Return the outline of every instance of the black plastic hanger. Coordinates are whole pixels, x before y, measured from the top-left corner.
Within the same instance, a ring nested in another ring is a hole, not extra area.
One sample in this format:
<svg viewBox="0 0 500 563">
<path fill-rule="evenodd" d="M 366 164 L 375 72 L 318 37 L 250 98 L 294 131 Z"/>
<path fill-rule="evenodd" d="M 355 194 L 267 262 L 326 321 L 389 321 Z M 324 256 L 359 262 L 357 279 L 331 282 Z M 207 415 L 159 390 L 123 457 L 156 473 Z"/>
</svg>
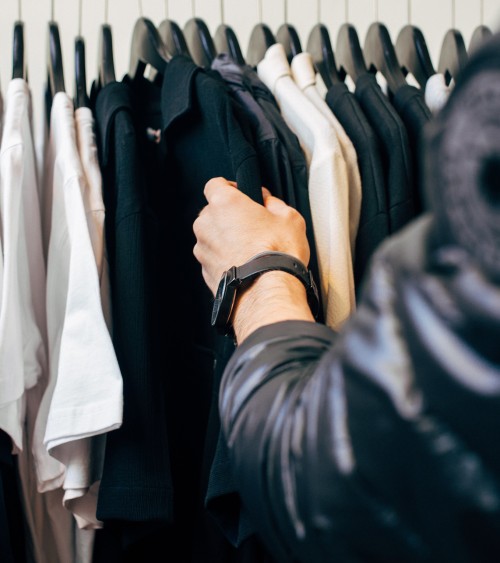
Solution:
<svg viewBox="0 0 500 563">
<path fill-rule="evenodd" d="M 52 99 L 56 93 L 65 91 L 64 76 L 62 56 L 58 24 L 51 20 L 48 25 L 48 45 L 47 60 L 48 82 L 49 92 Z"/>
<path fill-rule="evenodd" d="M 132 79 L 136 79 L 143 75 L 145 69 L 149 64 L 158 74 L 163 74 L 167 64 L 172 58 L 171 54 L 167 51 L 166 47 L 160 37 L 158 31 L 154 25 L 149 19 L 141 17 L 136 22 L 133 32 L 131 48 L 129 75 Z"/>
<path fill-rule="evenodd" d="M 199 66 L 203 68 L 210 68 L 213 61 L 216 57 L 217 53 L 213 39 L 206 24 L 202 19 L 194 17 L 188 20 L 184 27 L 184 35 L 193 61 Z"/>
<path fill-rule="evenodd" d="M 115 75 L 113 49 L 113 44 L 111 27 L 107 24 L 102 24 L 100 30 L 98 53 L 98 77 L 97 79 L 98 87 L 101 88 L 111 83 L 116 81 Z"/>
<path fill-rule="evenodd" d="M 335 58 L 328 30 L 322 23 L 318 23 L 313 28 L 309 34 L 306 51 L 310 53 L 317 70 L 320 74 L 326 87 L 329 88 L 333 85 L 342 82 L 337 69 Z"/>
<path fill-rule="evenodd" d="M 353 25 L 346 23 L 341 26 L 338 33 L 335 52 L 337 62 L 339 66 L 339 75 L 343 80 L 347 74 L 355 82 L 361 76 L 368 73 L 368 71 L 360 44 L 357 32 Z"/>
<path fill-rule="evenodd" d="M 27 71 L 25 59 L 24 40 L 24 25 L 22 21 L 16 21 L 14 25 L 13 38 L 13 65 L 12 78 L 19 78 L 27 80 Z"/>
<path fill-rule="evenodd" d="M 457 29 L 449 29 L 445 35 L 441 48 L 438 67 L 438 71 L 445 75 L 447 85 L 453 77 L 454 80 L 462 70 L 468 61 L 468 57 L 463 36 Z"/>
<path fill-rule="evenodd" d="M 418 27 L 411 25 L 406 25 L 401 30 L 397 38 L 395 48 L 398 60 L 405 73 L 411 72 L 415 77 L 421 88 L 425 88 L 427 81 L 432 75 L 436 74 L 423 33 Z"/>
<path fill-rule="evenodd" d="M 287 23 L 283 23 L 279 28 L 276 34 L 276 40 L 283 45 L 287 56 L 288 61 L 290 64 L 294 56 L 302 52 L 301 42 L 298 34 L 294 26 Z"/>
<path fill-rule="evenodd" d="M 372 72 L 380 71 L 387 82 L 388 88 L 393 94 L 398 91 L 401 87 L 407 84 L 406 79 L 396 55 L 395 49 L 386 26 L 379 22 L 375 22 L 370 25 L 365 39 L 364 48 L 364 57 L 369 70 Z"/>
<path fill-rule="evenodd" d="M 488 27 L 484 25 L 480 25 L 476 27 L 472 34 L 468 49 L 468 54 L 469 56 L 480 47 L 482 43 L 493 35 L 492 30 Z"/>
<path fill-rule="evenodd" d="M 167 49 L 167 51 L 173 55 L 183 55 L 191 58 L 191 57 L 184 34 L 182 30 L 177 23 L 169 19 L 164 19 L 158 27 L 158 31 L 161 38 Z"/>
<path fill-rule="evenodd" d="M 74 102 L 75 108 L 89 107 L 90 103 L 87 94 L 86 72 L 85 53 L 85 45 L 83 37 L 79 36 L 75 40 L 75 93 Z"/>
<path fill-rule="evenodd" d="M 251 33 L 247 53 L 246 60 L 249 65 L 256 67 L 263 59 L 266 52 L 269 47 L 276 43 L 276 39 L 268 26 L 264 23 L 260 23 L 255 25 Z"/>
<path fill-rule="evenodd" d="M 229 26 L 225 24 L 220 24 L 217 29 L 214 38 L 214 43 L 219 54 L 226 53 L 239 65 L 245 65 L 246 63 L 242 53 L 240 45 L 234 30 Z"/>
</svg>

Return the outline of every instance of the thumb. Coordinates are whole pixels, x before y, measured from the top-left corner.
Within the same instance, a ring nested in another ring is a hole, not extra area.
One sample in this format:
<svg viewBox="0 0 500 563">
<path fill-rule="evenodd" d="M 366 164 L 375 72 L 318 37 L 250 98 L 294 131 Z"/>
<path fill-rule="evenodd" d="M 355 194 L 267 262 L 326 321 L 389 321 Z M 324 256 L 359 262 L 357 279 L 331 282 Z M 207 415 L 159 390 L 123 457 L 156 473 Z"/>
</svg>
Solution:
<svg viewBox="0 0 500 563">
<path fill-rule="evenodd" d="M 273 214 L 277 215 L 281 215 L 285 213 L 288 209 L 288 205 L 280 199 L 272 195 L 267 188 L 262 188 L 263 197 L 264 205 L 267 210 Z"/>
</svg>

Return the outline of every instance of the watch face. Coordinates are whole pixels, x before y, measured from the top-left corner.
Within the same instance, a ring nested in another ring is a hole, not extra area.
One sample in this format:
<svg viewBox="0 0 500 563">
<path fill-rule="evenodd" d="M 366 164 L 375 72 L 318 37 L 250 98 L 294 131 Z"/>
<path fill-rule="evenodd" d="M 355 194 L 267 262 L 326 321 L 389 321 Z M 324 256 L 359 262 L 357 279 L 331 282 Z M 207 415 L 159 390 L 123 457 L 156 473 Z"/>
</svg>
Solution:
<svg viewBox="0 0 500 563">
<path fill-rule="evenodd" d="M 219 331 L 224 332 L 228 331 L 229 318 L 230 318 L 236 295 L 236 288 L 231 285 L 231 283 L 234 279 L 234 273 L 230 270 L 223 274 L 218 286 L 213 305 L 212 312 L 211 324 L 216 327 Z"/>
</svg>

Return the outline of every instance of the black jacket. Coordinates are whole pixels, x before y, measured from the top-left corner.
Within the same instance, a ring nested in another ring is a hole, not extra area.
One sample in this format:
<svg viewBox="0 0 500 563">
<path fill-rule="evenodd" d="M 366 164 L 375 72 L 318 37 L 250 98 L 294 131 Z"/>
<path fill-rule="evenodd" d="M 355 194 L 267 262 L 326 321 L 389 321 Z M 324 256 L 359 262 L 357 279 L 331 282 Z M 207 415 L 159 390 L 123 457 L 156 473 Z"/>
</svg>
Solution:
<svg viewBox="0 0 500 563">
<path fill-rule="evenodd" d="M 500 560 L 500 449 L 497 444 L 500 421 L 500 212 L 491 193 L 498 193 L 496 170 L 500 148 L 500 125 L 494 118 L 500 113 L 500 34 L 471 60 L 436 122 L 429 129 L 426 181 L 433 210 L 387 240 L 375 254 L 358 309 L 338 335 L 323 325 L 296 321 L 271 324 L 255 331 L 237 349 L 223 375 L 219 402 L 223 428 L 243 503 L 258 531 L 278 560 L 287 562 L 480 563 Z"/>
<path fill-rule="evenodd" d="M 362 185 L 362 193 L 361 210 L 356 241 L 354 268 L 354 275 L 356 292 L 359 292 L 366 268 L 372 255 L 380 244 L 389 234 L 389 221 L 387 197 L 384 175 L 382 155 L 380 142 L 364 114 L 355 96 L 350 92 L 344 83 L 332 85 L 327 94 L 325 99 L 328 105 L 346 131 L 356 150 Z"/>
</svg>

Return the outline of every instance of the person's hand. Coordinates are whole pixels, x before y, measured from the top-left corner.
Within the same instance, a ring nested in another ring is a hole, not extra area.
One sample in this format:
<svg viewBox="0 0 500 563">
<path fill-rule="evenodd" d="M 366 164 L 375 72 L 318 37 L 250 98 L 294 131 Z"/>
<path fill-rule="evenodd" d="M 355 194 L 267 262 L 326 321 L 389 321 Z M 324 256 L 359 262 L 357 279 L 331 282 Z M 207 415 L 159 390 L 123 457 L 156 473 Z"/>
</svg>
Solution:
<svg viewBox="0 0 500 563">
<path fill-rule="evenodd" d="M 197 241 L 193 251 L 196 258 L 201 263 L 203 277 L 214 295 L 220 279 L 224 271 L 233 266 L 240 266 L 258 253 L 266 251 L 278 251 L 287 253 L 297 258 L 307 266 L 309 261 L 310 254 L 303 217 L 294 209 L 287 205 L 281 200 L 272 196 L 268 190 L 263 188 L 264 206 L 260 205 L 238 190 L 235 183 L 221 178 L 214 178 L 206 184 L 204 192 L 208 205 L 202 210 L 194 223 L 193 228 Z"/>
<path fill-rule="evenodd" d="M 205 194 L 208 204 L 200 213 L 193 226 L 197 241 L 193 251 L 195 256 L 201 264 L 204 279 L 214 295 L 223 272 L 233 266 L 240 266 L 258 253 L 266 251 L 285 252 L 297 258 L 307 266 L 310 255 L 303 216 L 263 188 L 264 207 L 255 202 L 238 190 L 234 182 L 229 182 L 222 178 L 214 178 L 205 185 Z M 269 271 L 258 277 L 250 287 L 238 293 L 232 316 L 232 322 L 237 341 L 241 342 L 252 332 L 265 325 L 286 320 L 302 320 L 315 322 L 308 305 L 304 286 L 296 277 L 281 271 Z"/>
</svg>

